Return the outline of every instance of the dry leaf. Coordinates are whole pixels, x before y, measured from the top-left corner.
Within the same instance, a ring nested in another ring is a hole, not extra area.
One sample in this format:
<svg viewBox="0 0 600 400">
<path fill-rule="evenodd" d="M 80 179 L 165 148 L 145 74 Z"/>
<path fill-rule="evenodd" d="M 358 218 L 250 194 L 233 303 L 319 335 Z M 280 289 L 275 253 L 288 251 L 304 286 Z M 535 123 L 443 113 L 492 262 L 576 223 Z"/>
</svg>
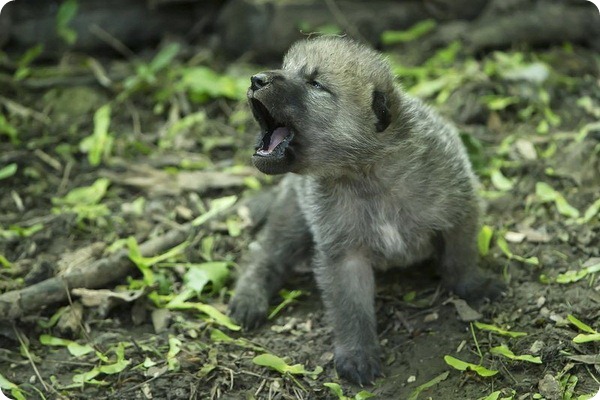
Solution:
<svg viewBox="0 0 600 400">
<path fill-rule="evenodd" d="M 180 171 L 176 173 L 171 173 L 156 169 L 149 165 L 131 165 L 129 170 L 123 173 L 117 173 L 113 171 L 103 171 L 102 175 L 109 178 L 113 182 L 129 186 L 132 186 L 145 191 L 150 195 L 179 195 L 185 191 L 201 193 L 214 189 L 224 189 L 236 187 L 241 187 L 245 185 L 244 178 L 256 175 L 256 171 L 249 168 L 245 169 L 241 169 L 234 174 L 230 173 L 214 171 Z"/>
<path fill-rule="evenodd" d="M 145 289 L 132 290 L 121 292 L 117 292 L 106 289 L 97 289 L 76 288 L 71 291 L 74 296 L 79 296 L 83 305 L 87 307 L 97 307 L 98 311 L 101 316 L 106 316 L 112 308 L 119 304 L 132 302 L 141 297 L 145 293 Z"/>
<path fill-rule="evenodd" d="M 68 306 L 66 311 L 62 314 L 57 323 L 56 329 L 63 334 L 70 336 L 73 336 L 80 331 L 83 312 L 83 307 L 80 302 L 76 302 Z"/>
<path fill-rule="evenodd" d="M 482 314 L 470 307 L 465 300 L 456 298 L 457 299 L 451 299 L 446 302 L 454 305 L 459 317 L 459 319 L 465 322 L 469 322 L 478 320 L 482 318 Z"/>
</svg>

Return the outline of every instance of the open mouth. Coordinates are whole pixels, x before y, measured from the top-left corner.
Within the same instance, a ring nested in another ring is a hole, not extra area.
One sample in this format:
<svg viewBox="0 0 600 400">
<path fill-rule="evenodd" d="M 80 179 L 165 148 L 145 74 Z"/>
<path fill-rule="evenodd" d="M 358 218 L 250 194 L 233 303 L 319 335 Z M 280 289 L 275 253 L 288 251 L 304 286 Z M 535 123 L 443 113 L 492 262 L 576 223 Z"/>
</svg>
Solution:
<svg viewBox="0 0 600 400">
<path fill-rule="evenodd" d="M 257 144 L 255 155 L 265 157 L 275 156 L 279 157 L 283 156 L 286 148 L 288 147 L 294 136 L 293 131 L 283 123 L 275 119 L 261 102 L 255 99 L 251 99 L 252 111 L 260 126 L 262 131 L 262 135 Z"/>
</svg>

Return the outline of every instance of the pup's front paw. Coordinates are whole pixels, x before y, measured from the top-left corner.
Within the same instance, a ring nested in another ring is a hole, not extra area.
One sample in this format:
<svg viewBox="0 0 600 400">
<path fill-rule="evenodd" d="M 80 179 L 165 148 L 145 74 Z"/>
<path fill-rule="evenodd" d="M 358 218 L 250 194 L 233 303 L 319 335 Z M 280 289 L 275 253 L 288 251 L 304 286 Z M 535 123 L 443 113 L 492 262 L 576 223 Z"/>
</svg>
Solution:
<svg viewBox="0 0 600 400">
<path fill-rule="evenodd" d="M 370 351 L 365 349 L 347 350 L 337 349 L 335 353 L 335 364 L 337 372 L 340 377 L 357 384 L 361 385 L 368 385 L 373 383 L 376 378 L 382 376 L 381 365 L 379 357 L 379 352 L 376 348 Z"/>
<path fill-rule="evenodd" d="M 246 329 L 255 329 L 265 322 L 269 305 L 269 301 L 264 294 L 254 291 L 239 289 L 230 301 L 229 306 L 229 314 L 236 322 L 240 324 Z"/>
<path fill-rule="evenodd" d="M 508 290 L 504 282 L 495 277 L 486 275 L 482 272 L 478 273 L 478 274 L 467 276 L 453 285 L 453 291 L 460 297 L 472 302 L 476 302 L 486 298 L 490 300 L 493 300 L 499 297 Z"/>
</svg>

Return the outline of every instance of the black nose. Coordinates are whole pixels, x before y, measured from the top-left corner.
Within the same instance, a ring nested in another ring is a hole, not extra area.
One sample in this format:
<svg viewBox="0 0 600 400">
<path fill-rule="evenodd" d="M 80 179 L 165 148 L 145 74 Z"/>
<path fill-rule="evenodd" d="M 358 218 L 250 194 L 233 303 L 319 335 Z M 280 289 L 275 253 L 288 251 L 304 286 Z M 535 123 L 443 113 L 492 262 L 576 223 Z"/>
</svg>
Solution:
<svg viewBox="0 0 600 400">
<path fill-rule="evenodd" d="M 251 89 L 253 90 L 257 90 L 262 88 L 269 84 L 271 81 L 271 76 L 265 73 L 258 73 L 260 74 L 253 75 L 251 78 Z"/>
</svg>

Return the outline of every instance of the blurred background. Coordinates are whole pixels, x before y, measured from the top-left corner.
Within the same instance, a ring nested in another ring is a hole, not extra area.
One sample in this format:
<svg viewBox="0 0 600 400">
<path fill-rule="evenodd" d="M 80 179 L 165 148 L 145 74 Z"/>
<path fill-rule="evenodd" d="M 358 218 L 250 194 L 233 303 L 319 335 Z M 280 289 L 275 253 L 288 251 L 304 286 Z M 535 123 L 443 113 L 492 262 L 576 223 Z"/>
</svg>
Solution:
<svg viewBox="0 0 600 400">
<path fill-rule="evenodd" d="M 600 288 L 597 277 L 600 267 L 600 12 L 593 3 L 581 0 L 18 0 L 7 3 L 0 12 L 0 322 L 0 388 L 14 399 L 136 398 L 179 399 L 364 399 L 374 394 L 383 399 L 588 399 L 600 387 Z M 249 163 L 258 129 L 244 99 L 251 74 L 278 66 L 287 48 L 297 40 L 320 34 L 343 34 L 384 51 L 401 85 L 456 123 L 480 180 L 484 216 L 478 242 L 482 266 L 502 275 L 511 289 L 505 300 L 476 310 L 448 298 L 435 278 L 413 271 L 384 277 L 377 294 L 378 316 L 387 377 L 370 388 L 355 388 L 336 379 L 330 347 L 330 336 L 310 274 L 302 274 L 276 301 L 268 326 L 254 333 L 243 332 L 225 315 L 232 284 L 253 234 L 244 204 L 278 180 L 259 174 Z M 473 364 L 468 367 L 443 359 L 448 354 Z M 268 361 L 253 358 L 267 352 Z"/>
<path fill-rule="evenodd" d="M 599 29 L 594 4 L 585 1 L 533 0 L 487 0 L 361 1 L 313 1 L 157 0 L 139 1 L 93 0 L 64 2 L 49 0 L 17 1 L 8 3 L 2 14 L 0 29 L 0 45 L 9 51 L 22 52 L 41 44 L 40 58 L 59 58 L 66 52 L 83 52 L 90 54 L 123 53 L 127 48 L 134 51 L 155 48 L 157 44 L 170 40 L 184 42 L 196 51 L 209 49 L 219 55 L 257 61 L 278 60 L 292 42 L 315 32 L 328 34 L 343 33 L 378 47 L 400 41 L 381 36 L 388 30 L 405 30 L 423 20 L 436 21 L 436 30 L 426 42 L 425 50 L 459 40 L 471 51 L 505 48 L 514 44 L 547 45 L 568 41 L 597 49 Z"/>
</svg>

